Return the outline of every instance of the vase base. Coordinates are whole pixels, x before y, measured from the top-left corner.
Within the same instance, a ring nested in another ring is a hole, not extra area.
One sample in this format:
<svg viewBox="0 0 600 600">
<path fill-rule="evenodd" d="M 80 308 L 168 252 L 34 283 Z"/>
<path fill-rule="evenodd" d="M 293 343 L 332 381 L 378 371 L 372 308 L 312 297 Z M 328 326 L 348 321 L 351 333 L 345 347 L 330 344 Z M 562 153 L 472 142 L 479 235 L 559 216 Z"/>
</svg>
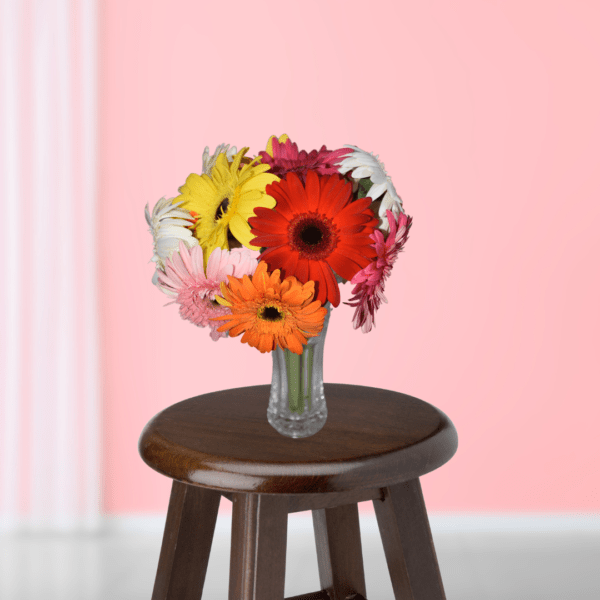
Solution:
<svg viewBox="0 0 600 600">
<path fill-rule="evenodd" d="M 278 431 L 282 435 L 293 438 L 304 438 L 312 436 L 322 429 L 327 419 L 327 410 L 316 412 L 307 419 L 301 419 L 300 416 L 283 416 L 271 411 L 267 411 L 268 420 L 272 427 Z"/>
</svg>

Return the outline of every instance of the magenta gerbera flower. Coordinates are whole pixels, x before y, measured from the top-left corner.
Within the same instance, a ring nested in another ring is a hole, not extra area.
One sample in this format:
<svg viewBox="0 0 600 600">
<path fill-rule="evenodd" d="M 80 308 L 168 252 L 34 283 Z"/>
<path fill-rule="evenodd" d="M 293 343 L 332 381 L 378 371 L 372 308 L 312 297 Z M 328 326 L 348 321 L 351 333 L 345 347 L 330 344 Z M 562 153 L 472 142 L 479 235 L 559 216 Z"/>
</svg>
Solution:
<svg viewBox="0 0 600 600">
<path fill-rule="evenodd" d="M 312 150 L 309 154 L 305 150 L 299 151 L 296 143 L 292 143 L 289 138 L 284 142 L 279 142 L 276 138 L 272 138 L 272 156 L 266 151 L 259 152 L 261 159 L 261 164 L 269 164 L 271 172 L 282 179 L 286 178 L 287 173 L 292 172 L 296 173 L 304 185 L 306 181 L 306 174 L 308 170 L 313 170 L 322 175 L 328 175 L 338 173 L 338 163 L 346 156 L 353 152 L 351 148 L 344 148 L 336 150 L 328 150 L 324 144 L 320 150 Z"/>
<path fill-rule="evenodd" d="M 189 248 L 181 241 L 178 250 L 165 262 L 165 272 L 158 271 L 159 287 L 167 294 L 176 298 L 168 304 L 176 303 L 180 305 L 179 311 L 182 318 L 190 321 L 200 327 L 210 326 L 210 337 L 216 341 L 228 333 L 216 331 L 222 323 L 209 320 L 213 317 L 230 314 L 230 309 L 217 303 L 215 295 L 220 293 L 220 284 L 227 281 L 228 275 L 240 278 L 244 275 L 253 275 L 258 263 L 255 253 L 246 248 L 240 248 L 229 251 L 218 248 L 212 251 L 208 260 L 205 274 L 203 264 L 203 253 L 200 245 Z"/>
<path fill-rule="evenodd" d="M 388 302 L 383 292 L 385 283 L 400 252 L 408 239 L 408 235 L 412 222 L 412 217 L 400 213 L 396 219 L 392 211 L 388 210 L 386 214 L 389 224 L 390 232 L 385 240 L 381 231 L 377 229 L 370 237 L 375 242 L 371 245 L 377 253 L 377 257 L 366 267 L 361 270 L 351 279 L 351 283 L 355 284 L 350 301 L 345 303 L 356 308 L 353 319 L 353 325 L 355 329 L 362 328 L 363 333 L 370 332 L 375 324 L 375 313 L 383 302 Z"/>
</svg>

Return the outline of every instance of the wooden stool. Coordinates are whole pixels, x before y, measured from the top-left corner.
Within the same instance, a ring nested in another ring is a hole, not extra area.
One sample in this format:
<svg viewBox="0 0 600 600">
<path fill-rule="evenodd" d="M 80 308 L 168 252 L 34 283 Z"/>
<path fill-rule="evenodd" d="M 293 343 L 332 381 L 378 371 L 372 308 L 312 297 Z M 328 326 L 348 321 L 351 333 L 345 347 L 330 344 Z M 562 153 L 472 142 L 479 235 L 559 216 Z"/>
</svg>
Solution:
<svg viewBox="0 0 600 600">
<path fill-rule="evenodd" d="M 155 416 L 144 429 L 138 446 L 143 460 L 156 471 L 174 479 L 152 600 L 197 600 L 201 598 L 221 495 L 232 501 L 231 560 L 229 578 L 229 600 L 284 600 L 284 593 L 288 513 L 312 510 L 321 590 L 296 597 L 292 600 L 338 600 L 366 598 L 366 592 L 357 503 L 372 499 L 396 600 L 442 600 L 445 596 L 422 493 L 419 478 L 450 460 L 457 448 L 457 433 L 451 421 L 438 409 L 414 397 L 391 391 L 353 385 L 325 384 L 329 417 L 323 429 L 310 438 L 292 439 L 280 435 L 267 421 L 269 385 L 249 387 L 210 393 L 175 404 Z"/>
</svg>

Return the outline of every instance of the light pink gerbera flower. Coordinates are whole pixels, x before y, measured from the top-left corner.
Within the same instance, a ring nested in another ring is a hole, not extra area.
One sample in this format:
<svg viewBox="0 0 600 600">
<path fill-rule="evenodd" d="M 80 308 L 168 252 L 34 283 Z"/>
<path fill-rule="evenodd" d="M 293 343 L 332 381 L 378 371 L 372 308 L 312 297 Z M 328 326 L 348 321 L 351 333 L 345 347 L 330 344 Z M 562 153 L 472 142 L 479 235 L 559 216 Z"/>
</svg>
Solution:
<svg viewBox="0 0 600 600">
<path fill-rule="evenodd" d="M 269 164 L 271 173 L 276 175 L 282 179 L 286 179 L 286 175 L 291 172 L 296 173 L 302 182 L 306 184 L 306 174 L 309 170 L 313 170 L 322 175 L 328 175 L 338 173 L 338 164 L 344 157 L 353 151 L 349 147 L 336 150 L 328 150 L 324 144 L 320 150 L 313 150 L 309 153 L 304 150 L 299 151 L 296 143 L 292 143 L 289 138 L 284 142 L 279 142 L 275 137 L 272 141 L 272 156 L 266 151 L 259 152 L 261 159 L 261 164 Z"/>
<path fill-rule="evenodd" d="M 378 229 L 370 236 L 375 243 L 371 245 L 377 251 L 377 256 L 370 264 L 355 275 L 350 282 L 356 285 L 352 291 L 353 295 L 350 301 L 345 303 L 356 308 L 353 319 L 353 325 L 355 329 L 362 328 L 363 333 L 369 333 L 375 324 L 374 317 L 382 302 L 388 302 L 383 292 L 385 283 L 399 254 L 407 240 L 409 231 L 412 224 L 412 217 L 400 213 L 396 218 L 392 211 L 388 210 L 386 214 L 389 224 L 389 234 L 385 240 L 382 232 Z"/>
<path fill-rule="evenodd" d="M 167 294 L 176 298 L 166 305 L 176 303 L 180 305 L 180 315 L 183 319 L 188 320 L 200 327 L 210 326 L 210 337 L 216 341 L 227 334 L 216 330 L 222 323 L 209 320 L 213 317 L 229 314 L 230 309 L 217 303 L 215 295 L 220 295 L 220 282 L 227 282 L 227 275 L 240 278 L 244 275 L 253 275 L 259 261 L 254 257 L 259 253 L 253 252 L 246 248 L 240 248 L 229 251 L 216 248 L 209 257 L 205 274 L 203 266 L 203 254 L 201 246 L 189 248 L 181 241 L 178 250 L 165 262 L 165 272 L 158 271 L 159 287 Z"/>
</svg>

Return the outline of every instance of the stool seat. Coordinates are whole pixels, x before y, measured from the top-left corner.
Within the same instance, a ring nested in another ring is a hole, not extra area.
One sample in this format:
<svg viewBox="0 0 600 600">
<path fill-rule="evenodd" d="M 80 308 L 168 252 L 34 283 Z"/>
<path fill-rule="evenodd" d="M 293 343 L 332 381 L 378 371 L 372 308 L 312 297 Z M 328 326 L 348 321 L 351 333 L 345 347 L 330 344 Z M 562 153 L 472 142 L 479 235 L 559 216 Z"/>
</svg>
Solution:
<svg viewBox="0 0 600 600">
<path fill-rule="evenodd" d="M 367 600 L 359 520 L 358 503 L 372 500 L 396 600 L 446 600 L 419 478 L 442 465 L 453 456 L 458 446 L 456 429 L 445 414 L 430 404 L 398 392 L 354 385 L 324 384 L 329 416 L 323 428 L 312 437 L 295 439 L 280 435 L 267 420 L 270 386 L 265 385 L 214 392 L 180 402 L 160 412 L 145 427 L 138 443 L 141 456 L 148 465 L 173 481 L 152 600 L 201 600 L 219 507 L 223 497 L 233 502 L 228 600 Z M 321 590 L 284 599 L 288 514 L 311 509 Z"/>
<path fill-rule="evenodd" d="M 280 435 L 267 421 L 270 386 L 265 385 L 213 392 L 177 403 L 156 415 L 145 428 L 139 442 L 140 455 L 147 464 L 160 473 L 181 482 L 220 491 L 272 494 L 317 494 L 376 488 L 414 479 L 444 465 L 457 450 L 457 433 L 452 423 L 442 411 L 423 401 L 405 394 L 376 388 L 341 384 L 324 384 L 329 416 L 324 427 L 310 438 L 293 439 Z"/>
</svg>

